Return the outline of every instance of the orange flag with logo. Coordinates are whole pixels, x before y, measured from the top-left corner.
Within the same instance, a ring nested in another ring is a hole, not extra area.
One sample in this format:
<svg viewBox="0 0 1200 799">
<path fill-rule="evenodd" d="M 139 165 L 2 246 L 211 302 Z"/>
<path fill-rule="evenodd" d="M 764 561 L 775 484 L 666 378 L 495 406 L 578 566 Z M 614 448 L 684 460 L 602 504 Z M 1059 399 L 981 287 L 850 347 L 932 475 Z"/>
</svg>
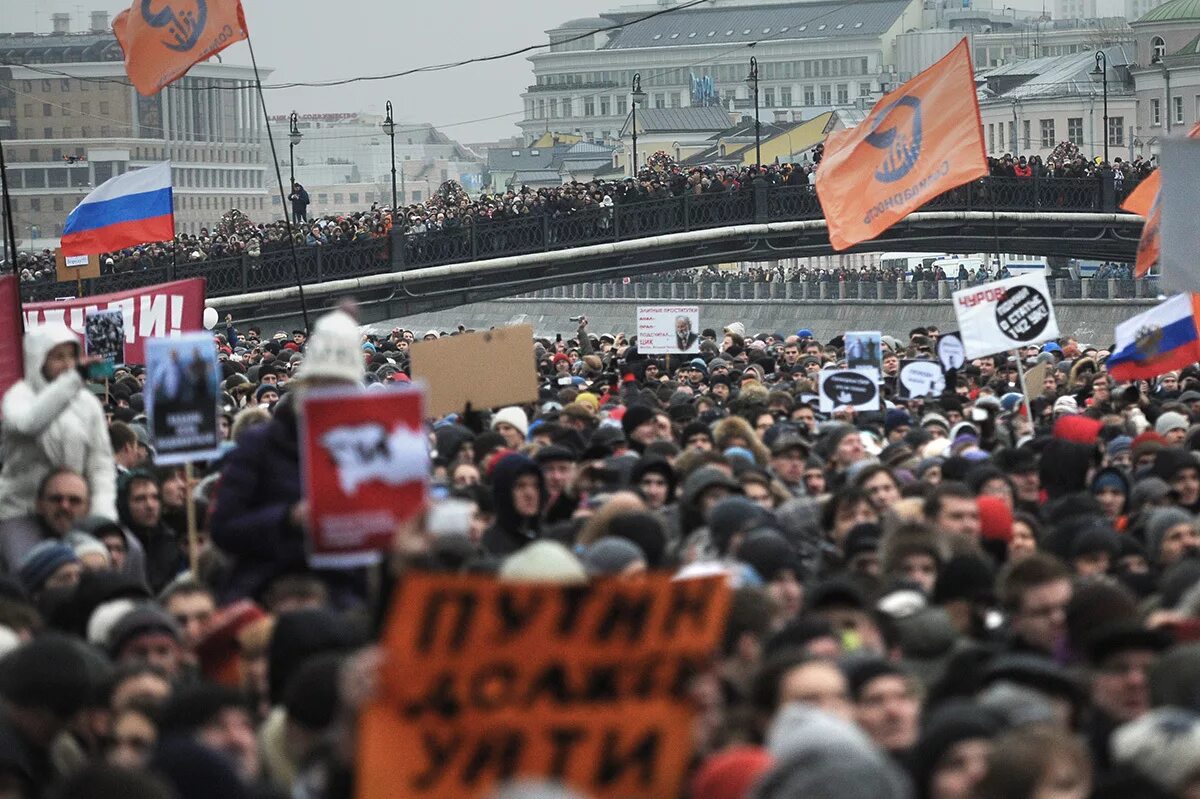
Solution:
<svg viewBox="0 0 1200 799">
<path fill-rule="evenodd" d="M 942 193 L 987 174 L 987 161 L 968 44 L 965 38 L 951 52 L 929 68 L 881 99 L 863 122 L 853 128 L 835 132 L 826 139 L 824 156 L 816 173 L 816 187 L 834 250 L 841 250 L 876 237 L 905 216 Z"/>
<path fill-rule="evenodd" d="M 119 14 L 113 22 L 113 31 L 124 53 L 126 71 L 132 83 L 142 95 L 153 95 L 183 75 L 194 65 L 209 58 L 232 44 L 248 37 L 241 0 L 134 0 L 133 5 Z"/>
<path fill-rule="evenodd" d="M 1123 210 L 1143 216 L 1145 220 L 1142 234 L 1137 250 L 1135 269 L 1135 276 L 1139 278 L 1145 276 L 1159 260 L 1161 250 L 1160 237 L 1161 209 L 1159 203 L 1161 184 L 1161 172 L 1156 170 L 1144 179 L 1130 194 L 1121 206 Z M 1200 124 L 1196 124 L 1187 134 L 1191 139 L 1200 136 Z"/>
</svg>

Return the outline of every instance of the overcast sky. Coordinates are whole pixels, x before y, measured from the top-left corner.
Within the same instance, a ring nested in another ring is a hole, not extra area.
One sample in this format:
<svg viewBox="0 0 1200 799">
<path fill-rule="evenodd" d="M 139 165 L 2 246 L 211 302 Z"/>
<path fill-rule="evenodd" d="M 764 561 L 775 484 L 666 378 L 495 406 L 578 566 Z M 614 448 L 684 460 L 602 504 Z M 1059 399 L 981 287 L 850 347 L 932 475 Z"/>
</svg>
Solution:
<svg viewBox="0 0 1200 799">
<path fill-rule="evenodd" d="M 242 0 L 260 67 L 274 69 L 266 83 L 309 81 L 383 73 L 495 53 L 546 42 L 544 31 L 572 18 L 595 15 L 620 3 L 603 0 L 442 0 L 431 2 L 372 0 Z M 532 68 L 524 55 L 503 60 L 446 71 L 324 89 L 308 88 L 266 91 L 268 107 L 272 114 L 361 111 L 382 113 L 385 100 L 392 99 L 400 122 L 431 122 L 464 143 L 515 135 L 522 105 L 519 94 L 531 82 Z M 102 9 L 113 15 L 130 4 L 130 0 L 0 0 L 0 31 L 50 31 L 52 13 L 71 13 L 73 30 L 87 29 L 90 11 Z M 248 50 L 243 42 L 221 54 L 226 61 L 249 64 Z M 472 124 L 453 124 L 513 112 L 513 116 Z M 155 0 L 156 9 L 167 0 Z"/>
</svg>

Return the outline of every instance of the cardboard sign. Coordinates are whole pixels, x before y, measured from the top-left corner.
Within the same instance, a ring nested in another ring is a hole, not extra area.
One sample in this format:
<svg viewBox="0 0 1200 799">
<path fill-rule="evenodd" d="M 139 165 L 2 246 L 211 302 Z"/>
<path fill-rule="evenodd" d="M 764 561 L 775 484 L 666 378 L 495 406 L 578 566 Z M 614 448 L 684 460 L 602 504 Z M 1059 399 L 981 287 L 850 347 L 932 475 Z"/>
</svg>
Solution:
<svg viewBox="0 0 1200 799">
<path fill-rule="evenodd" d="M 861 368 L 857 369 L 823 370 L 818 373 L 819 384 L 820 412 L 831 413 L 835 408 L 849 406 L 859 411 L 879 411 L 878 371 L 873 369 Z"/>
<path fill-rule="evenodd" d="M 426 382 L 426 413 L 431 417 L 439 417 L 451 413 L 461 413 L 469 402 L 477 410 L 534 402 L 538 399 L 538 379 L 532 346 L 533 328 L 529 325 L 517 325 L 483 332 L 462 334 L 429 341 L 415 342 L 411 347 L 411 377 Z"/>
<path fill-rule="evenodd" d="M 205 296 L 205 279 L 193 278 L 128 291 L 69 300 L 24 304 L 23 309 L 26 329 L 50 321 L 61 321 L 79 335 L 82 343 L 87 312 L 104 309 L 121 309 L 125 331 L 126 357 L 129 363 L 146 364 L 145 341 L 153 337 L 177 336 L 186 332 L 201 331 Z"/>
<path fill-rule="evenodd" d="M 220 374 L 215 346 L 211 335 L 204 333 L 166 339 L 154 338 L 146 342 L 146 381 L 144 391 L 146 412 L 156 451 L 155 463 L 165 465 L 212 459 L 219 455 L 220 437 L 217 424 L 220 395 Z"/>
<path fill-rule="evenodd" d="M 99 254 L 64 256 L 60 247 L 55 249 L 56 266 L 56 278 L 58 282 L 74 282 L 78 280 L 96 278 L 100 276 Z"/>
<path fill-rule="evenodd" d="M 430 467 L 427 437 L 422 427 L 424 394 L 420 387 L 397 386 L 380 391 L 342 390 L 315 392 L 304 398 L 301 418 L 302 470 L 305 494 L 310 506 L 309 563 L 315 567 L 351 567 L 375 562 L 390 545 L 398 524 L 420 512 L 425 503 Z"/>
<path fill-rule="evenodd" d="M 586 587 L 502 583 L 490 577 L 416 572 L 399 581 L 384 639 L 385 659 L 378 698 L 362 714 L 358 740 L 358 799 L 480 799 L 504 781 L 524 777 L 557 780 L 595 799 L 659 799 L 681 795 L 692 744 L 691 678 L 704 672 L 722 636 L 731 594 L 725 577 L 672 581 L 667 575 L 650 575 L 634 580 L 600 580 Z"/>
<path fill-rule="evenodd" d="M 100 377 L 112 377 L 116 367 L 125 363 L 125 338 L 123 314 L 120 309 L 89 312 L 85 317 L 85 353 L 102 359 L 94 373 Z"/>
<path fill-rule="evenodd" d="M 845 332 L 844 337 L 844 344 L 847 367 L 852 369 L 859 368 L 872 368 L 876 370 L 881 370 L 882 364 L 882 334 L 878 331 L 863 332 Z"/>
<path fill-rule="evenodd" d="M 700 352 L 700 335 L 699 306 L 637 306 L 637 346 L 639 354 L 694 354 Z"/>
<path fill-rule="evenodd" d="M 942 395 L 945 385 L 945 378 L 940 364 L 936 361 L 925 360 L 900 360 L 896 395 L 898 399 L 912 399 Z"/>
<path fill-rule="evenodd" d="M 1024 395 L 1031 398 L 1037 397 L 1043 394 L 1043 383 L 1046 376 L 1050 371 L 1049 365 L 1045 363 L 1040 363 L 1024 371 Z"/>
<path fill-rule="evenodd" d="M 1041 273 L 1028 273 L 1019 276 L 964 289 L 953 293 L 953 302 L 966 357 L 972 359 L 1054 339 L 1060 335 L 1046 278 Z"/>
<path fill-rule="evenodd" d="M 965 353 L 961 336 L 956 332 L 941 334 L 937 340 L 936 349 L 937 355 L 944 371 L 961 368 L 965 362 Z"/>
<path fill-rule="evenodd" d="M 18 279 L 12 275 L 0 276 L 0 398 L 14 384 L 24 378 L 23 351 L 23 339 L 20 324 L 20 289 Z"/>
</svg>

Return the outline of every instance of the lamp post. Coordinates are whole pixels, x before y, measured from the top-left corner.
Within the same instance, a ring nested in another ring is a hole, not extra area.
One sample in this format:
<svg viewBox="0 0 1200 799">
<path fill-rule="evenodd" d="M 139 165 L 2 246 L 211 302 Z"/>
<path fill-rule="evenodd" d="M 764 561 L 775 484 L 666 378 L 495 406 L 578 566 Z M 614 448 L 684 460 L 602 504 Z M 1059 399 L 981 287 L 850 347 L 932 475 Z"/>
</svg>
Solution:
<svg viewBox="0 0 1200 799">
<path fill-rule="evenodd" d="M 1012 129 L 1011 142 L 1014 158 L 1019 158 L 1019 147 L 1018 130 L 1019 126 L 1018 113 L 1018 102 L 1015 98 L 1012 102 L 1013 125 Z"/>
<path fill-rule="evenodd" d="M 638 172 L 637 143 L 637 124 L 636 113 L 637 107 L 646 99 L 646 93 L 642 91 L 641 85 L 640 72 L 633 74 L 631 90 L 631 118 L 632 122 L 631 126 L 632 136 L 632 168 L 631 175 L 636 179 Z"/>
<path fill-rule="evenodd" d="M 386 114 L 385 119 L 381 124 L 382 130 L 389 137 L 390 143 L 391 171 L 392 195 L 391 209 L 393 225 L 395 222 L 397 207 L 396 165 L 395 150 L 395 125 L 393 115 L 393 104 L 390 100 L 386 102 Z"/>
<path fill-rule="evenodd" d="M 1091 74 L 1102 78 L 1103 107 L 1103 127 L 1102 131 L 1104 160 L 1107 164 L 1109 160 L 1109 126 L 1108 103 L 1107 74 L 1107 56 L 1103 50 L 1097 50 L 1095 54 L 1096 65 Z"/>
<path fill-rule="evenodd" d="M 756 166 L 761 169 L 761 130 L 759 100 L 759 78 L 758 65 L 756 57 L 750 57 L 750 72 L 747 78 L 747 84 L 752 88 L 755 114 L 755 142 Z"/>
<path fill-rule="evenodd" d="M 295 177 L 294 149 L 299 144 L 302 139 L 302 134 L 298 127 L 298 118 L 297 114 L 294 110 L 290 115 L 289 144 L 290 174 L 291 184 L 294 186 L 296 182 Z"/>
</svg>

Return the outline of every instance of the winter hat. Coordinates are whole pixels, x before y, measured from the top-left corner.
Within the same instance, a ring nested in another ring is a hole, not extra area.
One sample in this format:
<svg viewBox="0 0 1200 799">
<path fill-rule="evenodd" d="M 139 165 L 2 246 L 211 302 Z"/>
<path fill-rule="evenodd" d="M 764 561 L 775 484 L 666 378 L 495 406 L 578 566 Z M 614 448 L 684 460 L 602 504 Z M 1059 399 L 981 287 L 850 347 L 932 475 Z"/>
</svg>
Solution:
<svg viewBox="0 0 1200 799">
<path fill-rule="evenodd" d="M 1168 411 L 1159 415 L 1158 419 L 1156 420 L 1154 430 L 1159 436 L 1164 436 L 1171 431 L 1177 429 L 1182 429 L 1186 430 L 1190 425 L 1188 418 L 1183 414 L 1172 411 Z"/>
<path fill-rule="evenodd" d="M 771 518 L 770 513 L 757 504 L 741 496 L 730 496 L 719 501 L 712 509 L 708 518 L 711 541 L 719 553 L 727 552 L 731 541 L 737 534 L 747 532 L 770 522 Z"/>
<path fill-rule="evenodd" d="M 949 700 L 937 708 L 926 721 L 917 744 L 912 753 L 910 768 L 917 796 L 925 797 L 930 795 L 930 781 L 942 757 L 957 744 L 968 740 L 991 739 L 1001 731 L 999 721 L 993 714 L 974 703 L 963 700 Z"/>
<path fill-rule="evenodd" d="M 1074 397 L 1070 395 L 1065 395 L 1056 400 L 1053 407 L 1053 412 L 1055 415 L 1064 414 L 1074 414 L 1078 413 L 1078 405 Z"/>
<path fill-rule="evenodd" d="M 43 708 L 52 711 L 62 718 L 68 718 L 84 706 L 92 689 L 87 660 L 78 641 L 55 633 L 45 633 L 18 647 L 0 660 L 0 695 L 18 707 Z"/>
<path fill-rule="evenodd" d="M 361 645 L 363 637 L 361 630 L 331 610 L 314 608 L 289 611 L 279 615 L 273 628 L 268 647 L 269 696 L 272 704 L 279 704 L 283 701 L 285 690 L 292 677 L 306 661 L 317 655 L 333 652 L 348 652 Z"/>
<path fill-rule="evenodd" d="M 850 695 L 856 703 L 861 697 L 861 693 L 871 682 L 880 677 L 887 676 L 908 676 L 902 667 L 896 663 L 880 657 L 854 657 L 846 659 L 840 666 L 848 681 Z"/>
<path fill-rule="evenodd" d="M 858 431 L 853 426 L 846 424 L 835 424 L 830 426 L 821 433 L 813 449 L 815 454 L 825 461 L 829 461 L 843 439 L 851 435 L 857 435 Z"/>
<path fill-rule="evenodd" d="M 1179 524 L 1194 524 L 1194 518 L 1190 513 L 1175 507 L 1155 508 L 1148 514 L 1144 525 L 1146 546 L 1148 557 L 1152 563 L 1157 563 L 1162 542 L 1169 529 Z"/>
<path fill-rule="evenodd" d="M 794 549 L 783 536 L 776 532 L 764 529 L 750 533 L 738 549 L 738 560 L 751 566 L 764 582 L 770 582 L 782 569 L 791 568 L 798 579 L 804 579 L 805 575 L 796 553 Z"/>
<path fill-rule="evenodd" d="M 513 583 L 551 583 L 565 585 L 582 585 L 587 583 L 588 575 L 582 563 L 564 546 L 557 542 L 543 539 L 531 543 L 506 558 L 501 565 L 498 574 L 502 581 Z"/>
<path fill-rule="evenodd" d="M 898 427 L 912 427 L 913 421 L 909 413 L 902 409 L 898 408 L 894 408 L 886 411 L 884 422 L 885 433 L 889 434 Z"/>
<path fill-rule="evenodd" d="M 1151 430 L 1147 430 L 1133 439 L 1131 443 L 1132 458 L 1135 463 L 1144 455 L 1157 453 L 1167 444 L 1162 436 Z"/>
<path fill-rule="evenodd" d="M 615 536 L 604 536 L 597 540 L 583 552 L 582 561 L 589 575 L 615 575 L 620 574 L 631 565 L 639 561 L 646 562 L 646 556 L 638 546 L 627 538 Z"/>
<path fill-rule="evenodd" d="M 167 634 L 178 642 L 183 642 L 183 633 L 175 619 L 153 602 L 143 602 L 137 604 L 118 619 L 109 632 L 108 637 L 108 651 L 115 659 L 129 641 L 140 635 L 154 632 Z"/>
<path fill-rule="evenodd" d="M 690 796 L 694 799 L 748 799 L 751 790 L 759 779 L 772 765 L 774 760 L 766 750 L 760 747 L 743 745 L 727 748 L 707 758 L 692 778 Z"/>
<path fill-rule="evenodd" d="M 1193 468 L 1200 469 L 1200 463 L 1191 451 L 1173 448 L 1163 448 L 1156 456 L 1153 471 L 1154 475 L 1169 483 L 1173 480 L 1177 473 L 1186 468 Z"/>
<path fill-rule="evenodd" d="M 626 439 L 629 439 L 633 432 L 635 430 L 642 425 L 653 420 L 656 415 L 656 411 L 647 405 L 635 404 L 627 407 L 621 419 L 621 425 Z"/>
<path fill-rule="evenodd" d="M 1150 476 L 1138 480 L 1131 489 L 1129 497 L 1129 508 L 1131 512 L 1139 511 L 1149 503 L 1160 501 L 1168 496 L 1171 490 L 1169 485 L 1161 478 Z"/>
<path fill-rule="evenodd" d="M 362 383 L 365 373 L 365 365 L 360 345 L 361 337 L 357 323 L 350 315 L 338 309 L 322 317 L 317 321 L 305 347 L 305 357 L 296 379 L 305 380 L 317 378 L 339 380 L 351 383 Z"/>
<path fill-rule="evenodd" d="M 1200 773 L 1200 715 L 1181 708 L 1160 707 L 1120 727 L 1113 733 L 1110 744 L 1114 761 L 1118 764 L 1129 766 L 1171 795 L 1177 795 L 1186 784 Z"/>
<path fill-rule="evenodd" d="M 882 531 L 879 525 L 871 522 L 865 522 L 856 525 L 849 530 L 843 543 L 843 552 L 847 561 L 860 554 L 871 552 L 877 552 L 882 536 Z"/>
<path fill-rule="evenodd" d="M 521 434 L 523 438 L 527 436 L 529 427 L 528 420 L 524 412 L 521 408 L 514 406 L 508 406 L 494 413 L 492 419 L 490 427 L 491 430 L 496 430 L 499 424 L 506 423 L 517 429 Z"/>
<path fill-rule="evenodd" d="M 1111 458 L 1123 453 L 1131 450 L 1133 439 L 1128 436 L 1121 435 L 1113 438 L 1107 445 L 1107 455 Z"/>
<path fill-rule="evenodd" d="M 1017 392 L 1008 392 L 1001 397 L 1000 401 L 1002 409 L 1007 412 L 1011 412 L 1020 405 L 1023 400 L 1023 395 Z"/>
<path fill-rule="evenodd" d="M 278 396 L 280 393 L 280 389 L 276 386 L 268 384 L 261 384 L 255 391 L 254 396 L 255 402 L 262 402 L 262 398 L 265 393 L 273 392 Z"/>
<path fill-rule="evenodd" d="M 741 322 L 734 322 L 726 326 L 723 330 L 727 333 L 735 334 L 745 339 L 745 325 Z"/>
<path fill-rule="evenodd" d="M 34 546 L 20 561 L 17 572 L 23 586 L 28 593 L 40 591 L 43 585 L 58 569 L 67 564 L 78 562 L 78 557 L 70 546 L 58 540 L 45 540 Z"/>
<path fill-rule="evenodd" d="M 946 417 L 940 414 L 930 412 L 925 414 L 921 420 L 921 427 L 927 427 L 931 425 L 940 427 L 948 433 L 950 428 L 950 425 Z"/>
<path fill-rule="evenodd" d="M 1123 494 L 1127 494 L 1129 490 L 1128 483 L 1116 469 L 1110 468 L 1097 473 L 1090 487 L 1091 493 L 1095 494 L 1103 489 L 1110 488 L 1119 490 Z"/>
<path fill-rule="evenodd" d="M 1012 509 L 1006 501 L 1000 497 L 991 495 L 979 495 L 976 500 L 978 506 L 981 526 L 981 535 L 982 539 L 1008 542 L 1012 539 L 1013 517 Z"/>
<path fill-rule="evenodd" d="M 1100 420 L 1074 414 L 1064 416 L 1056 420 L 1054 424 L 1052 434 L 1054 438 L 1071 442 L 1090 445 L 1094 443 L 1103 425 Z"/>
</svg>

